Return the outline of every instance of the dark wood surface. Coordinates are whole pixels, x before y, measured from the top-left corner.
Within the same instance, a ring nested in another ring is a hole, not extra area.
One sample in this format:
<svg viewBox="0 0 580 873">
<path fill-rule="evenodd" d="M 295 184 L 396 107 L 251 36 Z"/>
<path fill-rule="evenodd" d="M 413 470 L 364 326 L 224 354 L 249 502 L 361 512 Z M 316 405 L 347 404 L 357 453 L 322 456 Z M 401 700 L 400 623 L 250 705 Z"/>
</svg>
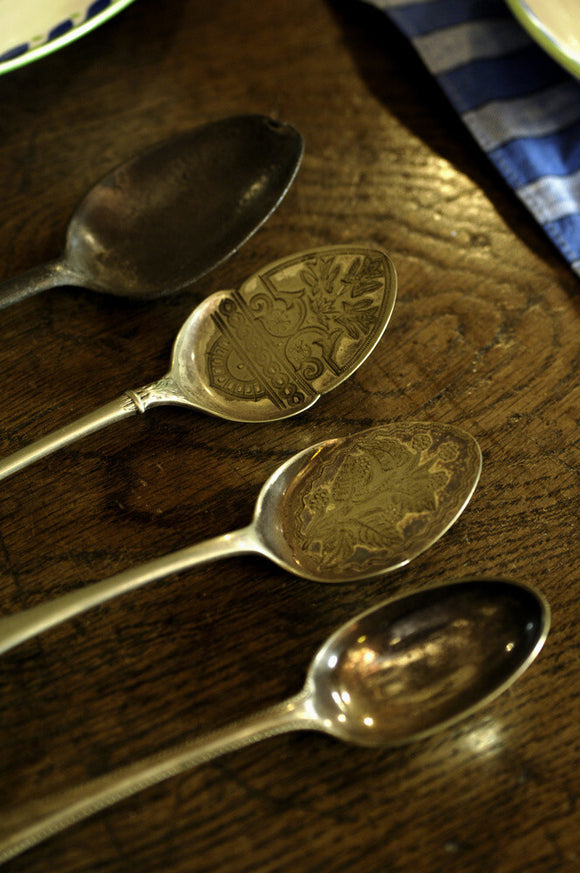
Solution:
<svg viewBox="0 0 580 873">
<path fill-rule="evenodd" d="M 422 419 L 459 424 L 479 439 L 485 460 L 480 485 L 460 521 L 431 549 L 401 572 L 358 585 L 326 586 L 297 579 L 258 558 L 237 558 L 175 577 L 89 613 L 0 658 L 0 808 L 75 784 L 296 693 L 317 647 L 339 623 L 388 596 L 464 575 L 501 575 L 536 584 L 550 599 L 553 627 L 542 656 L 509 692 L 477 714 L 433 738 L 393 751 L 352 748 L 319 734 L 289 734 L 232 754 L 125 801 L 5 864 L 7 873 L 201 873 L 207 871 L 365 871 L 369 873 L 571 873 L 580 869 L 579 432 L 580 284 L 479 151 L 398 33 L 367 7 L 314 0 L 165 0 L 139 0 L 108 23 L 66 49 L 0 79 L 0 278 L 6 278 L 60 254 L 69 215 L 82 195 L 105 171 L 143 147 L 195 124 L 241 112 L 261 112 L 295 124 L 307 141 L 303 165 L 289 194 L 270 220 L 237 255 L 184 294 L 151 303 L 125 302 L 74 288 L 56 289 L 0 313 L 0 451 L 3 455 L 166 372 L 173 338 L 194 305 L 212 290 L 235 287 L 263 264 L 302 249 L 343 242 L 373 242 L 389 250 L 399 275 L 399 295 L 390 327 L 374 353 L 352 379 L 297 418 L 266 425 L 235 424 L 176 408 L 160 408 L 94 435 L 3 482 L 0 497 L 0 592 L 2 613 L 14 611 L 170 551 L 248 523 L 260 485 L 282 460 L 314 441 L 392 420 Z"/>
</svg>

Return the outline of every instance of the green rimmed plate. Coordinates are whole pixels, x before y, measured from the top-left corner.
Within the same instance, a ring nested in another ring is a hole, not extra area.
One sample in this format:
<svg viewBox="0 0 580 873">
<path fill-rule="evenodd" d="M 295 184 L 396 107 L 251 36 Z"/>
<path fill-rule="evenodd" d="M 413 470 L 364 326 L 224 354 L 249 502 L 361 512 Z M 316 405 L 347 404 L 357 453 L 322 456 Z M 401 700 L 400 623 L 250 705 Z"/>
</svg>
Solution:
<svg viewBox="0 0 580 873">
<path fill-rule="evenodd" d="M 578 5 L 568 0 L 505 0 L 513 13 L 523 26 L 541 47 L 574 76 L 580 78 L 580 18 Z"/>
<path fill-rule="evenodd" d="M 0 74 L 16 69 L 60 49 L 94 29 L 122 10 L 135 0 L 49 0 L 0 0 Z"/>
</svg>

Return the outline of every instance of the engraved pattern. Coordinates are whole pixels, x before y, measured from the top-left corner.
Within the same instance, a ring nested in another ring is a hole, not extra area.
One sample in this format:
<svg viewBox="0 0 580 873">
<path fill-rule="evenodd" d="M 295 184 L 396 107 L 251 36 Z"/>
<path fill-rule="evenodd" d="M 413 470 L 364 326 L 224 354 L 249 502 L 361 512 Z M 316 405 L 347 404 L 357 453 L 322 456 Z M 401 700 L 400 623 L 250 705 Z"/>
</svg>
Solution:
<svg viewBox="0 0 580 873">
<path fill-rule="evenodd" d="M 403 563 L 421 551 L 447 529 L 465 504 L 477 482 L 480 466 L 480 454 L 475 441 L 457 429 L 424 423 L 373 428 L 325 450 L 317 459 L 316 472 L 305 476 L 287 502 L 292 514 L 287 520 L 293 527 L 295 541 L 300 545 L 300 563 L 305 568 L 316 568 L 329 577 L 334 573 L 342 577 L 350 571 L 355 575 L 370 574 L 389 566 L 389 554 L 403 558 Z"/>
<path fill-rule="evenodd" d="M 179 404 L 182 400 L 186 405 L 188 400 L 184 397 L 183 393 L 171 374 L 168 374 L 157 381 L 137 389 L 125 391 L 123 397 L 125 398 L 121 408 L 142 413 L 146 412 L 149 407 L 156 405 L 162 405 L 168 403 L 175 403 Z"/>
<path fill-rule="evenodd" d="M 220 395 L 230 398 L 259 401 L 267 397 L 277 408 L 286 409 L 300 405 L 342 381 L 372 348 L 383 330 L 394 301 L 394 279 L 386 257 L 381 251 L 356 247 L 333 247 L 289 258 L 272 265 L 251 278 L 241 288 L 225 297 L 213 317 L 217 333 L 207 350 L 207 368 L 211 385 Z"/>
</svg>

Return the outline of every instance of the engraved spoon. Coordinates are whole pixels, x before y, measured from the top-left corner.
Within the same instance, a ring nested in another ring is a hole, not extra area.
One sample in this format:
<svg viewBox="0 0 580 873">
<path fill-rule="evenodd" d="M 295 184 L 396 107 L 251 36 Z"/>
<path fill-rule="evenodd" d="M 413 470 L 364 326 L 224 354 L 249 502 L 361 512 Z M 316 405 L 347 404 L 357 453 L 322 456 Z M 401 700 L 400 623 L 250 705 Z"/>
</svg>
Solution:
<svg viewBox="0 0 580 873">
<path fill-rule="evenodd" d="M 353 244 L 314 249 L 277 261 L 251 276 L 238 291 L 221 291 L 207 297 L 186 320 L 175 341 L 170 372 L 159 381 L 136 390 L 126 392 L 112 402 L 20 450 L 0 462 L 0 480 L 5 478 L 31 463 L 92 432 L 157 405 L 178 404 L 238 422 L 275 421 L 308 409 L 324 394 L 336 387 L 357 369 L 379 341 L 390 318 L 396 297 L 396 275 L 391 261 L 382 250 Z"/>
<path fill-rule="evenodd" d="M 295 730 L 316 730 L 357 746 L 396 746 L 427 736 L 474 712 L 508 688 L 531 665 L 547 638 L 551 614 L 545 598 L 530 587 L 497 578 L 483 579 L 472 578 L 428 588 L 385 602 L 357 616 L 337 630 L 320 649 L 310 667 L 303 690 L 290 699 L 243 718 L 208 735 L 192 739 L 73 788 L 3 813 L 0 819 L 0 862 L 5 861 L 72 825 L 144 789 L 218 757 L 271 737 Z"/>
<path fill-rule="evenodd" d="M 64 253 L 59 258 L 0 284 L 0 309 L 58 285 L 75 285 L 115 295 L 146 299 L 165 296 L 188 286 L 229 257 L 261 226 L 287 192 L 300 164 L 304 147 L 301 135 L 292 127 L 260 115 L 235 116 L 199 126 L 144 151 L 112 171 L 89 191 L 70 219 Z"/>
<path fill-rule="evenodd" d="M 296 454 L 278 468 L 260 490 L 251 525 L 151 561 L 29 609 L 0 618 L 0 654 L 97 605 L 159 579 L 214 560 L 251 553 L 268 558 L 286 570 L 313 581 L 333 583 L 354 581 L 394 571 L 427 549 L 448 530 L 466 506 L 476 486 L 481 470 L 481 454 L 478 444 L 468 433 L 452 425 L 417 422 L 380 426 L 345 437 L 323 441 Z"/>
</svg>

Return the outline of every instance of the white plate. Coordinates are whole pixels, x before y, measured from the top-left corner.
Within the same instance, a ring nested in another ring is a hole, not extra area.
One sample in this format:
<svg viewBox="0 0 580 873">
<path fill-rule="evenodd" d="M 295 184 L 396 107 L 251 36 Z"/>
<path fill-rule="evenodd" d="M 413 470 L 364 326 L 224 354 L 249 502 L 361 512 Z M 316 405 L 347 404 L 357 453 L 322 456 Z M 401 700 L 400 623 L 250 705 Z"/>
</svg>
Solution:
<svg viewBox="0 0 580 873">
<path fill-rule="evenodd" d="M 577 0 L 506 0 L 514 14 L 529 33 L 551 56 L 576 77 L 580 77 L 580 7 Z"/>
<path fill-rule="evenodd" d="M 46 55 L 66 45 L 95 28 L 130 4 L 134 0 L 0 0 L 0 74 L 14 69 Z"/>
</svg>

